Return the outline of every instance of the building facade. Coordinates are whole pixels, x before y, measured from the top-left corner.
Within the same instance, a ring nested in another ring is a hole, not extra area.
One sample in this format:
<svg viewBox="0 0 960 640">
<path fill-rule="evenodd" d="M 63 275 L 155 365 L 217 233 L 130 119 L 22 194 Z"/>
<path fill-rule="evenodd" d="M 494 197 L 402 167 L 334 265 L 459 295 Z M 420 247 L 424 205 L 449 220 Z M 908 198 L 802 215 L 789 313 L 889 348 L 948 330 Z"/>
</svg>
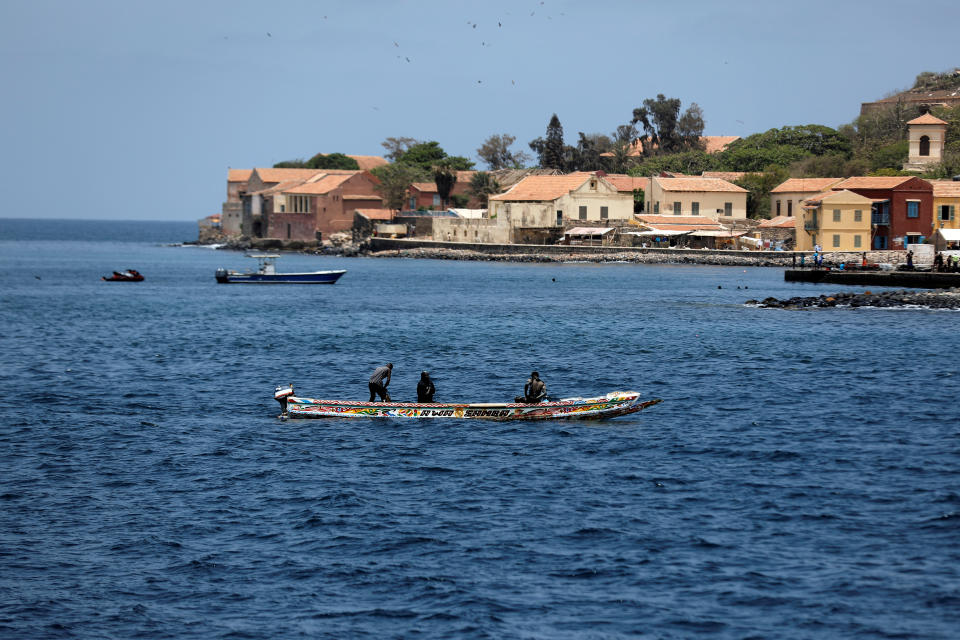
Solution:
<svg viewBox="0 0 960 640">
<path fill-rule="evenodd" d="M 908 135 L 909 145 L 908 160 L 903 166 L 904 171 L 924 171 L 928 165 L 942 162 L 944 148 L 947 123 L 929 113 L 926 113 L 908 122 Z"/>
<path fill-rule="evenodd" d="M 930 183 L 919 178 L 906 176 L 890 177 L 851 177 L 834 186 L 833 190 L 848 190 L 871 199 L 871 248 L 876 250 L 905 249 L 911 244 L 921 244 L 933 233 L 933 189 Z"/>
<path fill-rule="evenodd" d="M 702 216 L 720 221 L 747 218 L 746 202 L 748 190 L 721 179 L 697 177 L 677 177 L 673 178 L 653 177 L 650 182 L 650 193 L 644 207 L 645 213 L 653 215 L 693 216 Z"/>
<path fill-rule="evenodd" d="M 957 215 L 960 210 L 960 181 L 948 180 L 929 180 L 933 189 L 933 204 L 934 230 L 941 229 L 960 229 L 960 220 Z"/>
<path fill-rule="evenodd" d="M 803 202 L 802 211 L 795 219 L 796 251 L 811 251 L 819 244 L 823 251 L 837 251 L 841 252 L 864 251 L 870 250 L 871 234 L 871 213 L 872 199 L 848 190 L 825 192 L 809 198 Z"/>
<path fill-rule="evenodd" d="M 784 216 L 789 217 L 801 215 L 803 201 L 832 188 L 833 186 L 842 182 L 843 178 L 790 178 L 773 189 L 770 194 L 770 211 L 772 217 Z"/>
</svg>

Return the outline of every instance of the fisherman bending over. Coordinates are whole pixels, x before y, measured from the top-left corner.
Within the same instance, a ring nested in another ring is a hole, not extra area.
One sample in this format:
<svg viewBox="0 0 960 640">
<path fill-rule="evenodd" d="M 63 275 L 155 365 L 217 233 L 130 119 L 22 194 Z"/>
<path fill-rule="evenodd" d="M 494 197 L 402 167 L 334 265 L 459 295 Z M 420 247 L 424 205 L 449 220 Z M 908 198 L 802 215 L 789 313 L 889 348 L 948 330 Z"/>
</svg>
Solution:
<svg viewBox="0 0 960 640">
<path fill-rule="evenodd" d="M 433 398 L 435 391 L 435 387 L 427 371 L 423 371 L 417 386 L 417 403 L 428 403 L 433 402 Z"/>
<path fill-rule="evenodd" d="M 369 380 L 370 397 L 369 402 L 374 402 L 376 395 L 380 395 L 381 401 L 389 402 L 391 400 L 387 388 L 390 381 L 393 364 L 389 363 L 385 366 L 378 367 L 373 373 Z"/>
<path fill-rule="evenodd" d="M 543 400 L 547 395 L 545 384 L 539 377 L 538 371 L 533 371 L 530 377 L 526 382 L 524 389 L 524 400 L 528 403 L 537 403 Z"/>
</svg>

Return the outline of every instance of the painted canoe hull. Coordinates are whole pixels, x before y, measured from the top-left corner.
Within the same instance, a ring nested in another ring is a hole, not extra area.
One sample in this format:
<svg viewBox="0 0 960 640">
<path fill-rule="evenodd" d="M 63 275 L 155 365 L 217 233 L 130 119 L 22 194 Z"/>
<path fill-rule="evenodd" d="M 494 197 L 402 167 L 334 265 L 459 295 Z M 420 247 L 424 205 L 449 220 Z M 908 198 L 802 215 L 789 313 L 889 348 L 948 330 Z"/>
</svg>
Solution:
<svg viewBox="0 0 960 640">
<path fill-rule="evenodd" d="M 592 398 L 571 398 L 534 404 L 518 403 L 417 403 L 389 402 L 362 402 L 331 400 L 320 400 L 289 395 L 279 401 L 287 408 L 280 418 L 436 418 L 479 419 L 500 421 L 523 420 L 580 419 L 605 419 L 637 412 L 662 401 L 659 399 L 641 401 L 639 393 L 631 391 L 619 391 Z"/>
<path fill-rule="evenodd" d="M 277 284 L 334 284 L 347 270 L 332 270 L 305 273 L 276 273 L 272 274 L 252 273 L 243 273 L 229 272 L 216 274 L 217 283 Z"/>
</svg>

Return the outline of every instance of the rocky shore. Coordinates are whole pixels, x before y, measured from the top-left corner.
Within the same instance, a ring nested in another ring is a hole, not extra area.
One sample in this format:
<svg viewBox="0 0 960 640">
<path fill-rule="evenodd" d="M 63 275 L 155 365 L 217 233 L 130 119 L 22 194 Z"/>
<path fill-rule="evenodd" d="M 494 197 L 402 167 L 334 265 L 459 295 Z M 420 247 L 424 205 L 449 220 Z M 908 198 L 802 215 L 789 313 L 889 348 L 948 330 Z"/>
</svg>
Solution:
<svg viewBox="0 0 960 640">
<path fill-rule="evenodd" d="M 771 297 L 762 300 L 748 300 L 745 304 L 766 308 L 797 309 L 837 307 L 848 308 L 878 308 L 919 307 L 934 309 L 960 309 L 960 289 L 952 288 L 935 291 L 919 291 L 897 290 L 875 293 L 868 291 L 861 293 L 846 292 L 814 297 L 795 297 L 783 300 Z"/>
<path fill-rule="evenodd" d="M 778 258 L 767 257 L 748 257 L 740 255 L 726 255 L 721 251 L 691 255 L 681 255 L 665 250 L 661 252 L 653 251 L 632 251 L 627 249 L 621 252 L 610 252 L 601 254 L 572 251 L 559 253 L 492 253 L 461 249 L 439 248 L 415 248 L 370 252 L 361 249 L 360 254 L 372 257 L 391 257 L 454 260 L 539 263 L 554 263 L 577 262 L 603 263 L 622 262 L 642 264 L 688 264 L 730 266 L 765 266 L 784 267 L 791 266 L 793 261 L 790 253 Z"/>
</svg>

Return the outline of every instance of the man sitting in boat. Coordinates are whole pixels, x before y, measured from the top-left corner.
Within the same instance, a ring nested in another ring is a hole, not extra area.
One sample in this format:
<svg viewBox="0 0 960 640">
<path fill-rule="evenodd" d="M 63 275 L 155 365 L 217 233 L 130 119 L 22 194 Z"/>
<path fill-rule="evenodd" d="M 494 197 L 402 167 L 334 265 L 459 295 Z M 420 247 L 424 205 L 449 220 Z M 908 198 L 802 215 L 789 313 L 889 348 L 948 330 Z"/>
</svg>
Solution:
<svg viewBox="0 0 960 640">
<path fill-rule="evenodd" d="M 391 401 L 387 388 L 390 381 L 393 364 L 389 363 L 385 366 L 378 367 L 373 373 L 369 380 L 370 397 L 369 402 L 374 402 L 376 394 L 380 396 L 381 401 L 387 402 Z"/>
<path fill-rule="evenodd" d="M 538 371 L 533 371 L 530 377 L 526 382 L 524 389 L 524 401 L 528 403 L 538 403 L 545 399 L 547 395 L 545 384 L 539 377 Z"/>
<path fill-rule="evenodd" d="M 427 372 L 425 371 L 421 373 L 421 377 L 417 387 L 417 403 L 432 403 L 435 391 L 435 387 Z"/>
</svg>

